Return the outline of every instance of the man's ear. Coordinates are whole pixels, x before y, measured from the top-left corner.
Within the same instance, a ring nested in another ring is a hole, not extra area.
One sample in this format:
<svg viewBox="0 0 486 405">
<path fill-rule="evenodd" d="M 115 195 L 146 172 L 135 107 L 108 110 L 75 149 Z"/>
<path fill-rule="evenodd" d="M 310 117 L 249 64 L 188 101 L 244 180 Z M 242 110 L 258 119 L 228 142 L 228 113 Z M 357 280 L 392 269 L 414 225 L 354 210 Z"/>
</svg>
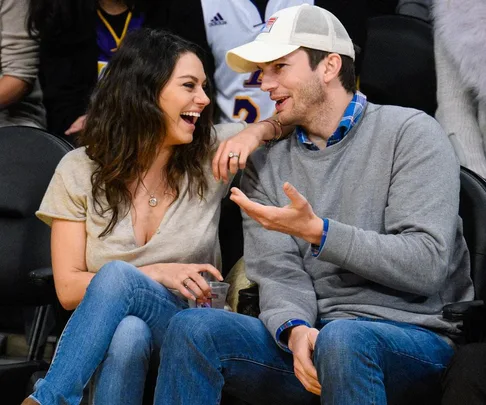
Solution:
<svg viewBox="0 0 486 405">
<path fill-rule="evenodd" d="M 342 60 L 340 55 L 336 53 L 330 53 L 321 63 L 323 64 L 322 69 L 323 67 L 323 73 L 324 83 L 328 83 L 338 76 L 341 69 L 342 64 Z"/>
</svg>

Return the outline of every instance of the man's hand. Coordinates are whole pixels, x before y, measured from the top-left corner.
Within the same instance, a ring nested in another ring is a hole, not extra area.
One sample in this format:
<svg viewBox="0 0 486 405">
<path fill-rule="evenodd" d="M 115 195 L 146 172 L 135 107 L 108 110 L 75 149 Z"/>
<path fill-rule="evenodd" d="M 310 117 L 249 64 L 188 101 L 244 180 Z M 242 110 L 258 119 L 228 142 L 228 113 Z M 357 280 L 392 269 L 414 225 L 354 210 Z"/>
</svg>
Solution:
<svg viewBox="0 0 486 405">
<path fill-rule="evenodd" d="M 323 220 L 316 215 L 309 203 L 290 183 L 286 182 L 283 186 L 283 190 L 290 200 L 290 204 L 282 208 L 278 207 L 265 206 L 252 201 L 240 190 L 234 186 L 231 190 L 231 194 L 230 199 L 239 205 L 245 212 L 249 216 L 259 223 L 266 229 L 280 232 L 301 238 L 310 243 L 319 245 L 322 237 L 323 224 Z"/>
<path fill-rule="evenodd" d="M 314 350 L 315 344 L 319 331 L 314 328 L 310 328 L 304 325 L 299 325 L 291 329 L 289 333 L 288 346 L 293 353 L 294 365 L 294 371 L 296 376 L 303 385 L 307 391 L 320 396 L 321 390 L 321 386 L 318 380 L 316 369 L 312 361 L 312 354 Z"/>
<path fill-rule="evenodd" d="M 86 122 L 86 115 L 81 115 L 83 116 L 78 117 L 69 128 L 65 131 L 65 135 L 70 135 L 74 134 L 83 130 Z"/>
</svg>

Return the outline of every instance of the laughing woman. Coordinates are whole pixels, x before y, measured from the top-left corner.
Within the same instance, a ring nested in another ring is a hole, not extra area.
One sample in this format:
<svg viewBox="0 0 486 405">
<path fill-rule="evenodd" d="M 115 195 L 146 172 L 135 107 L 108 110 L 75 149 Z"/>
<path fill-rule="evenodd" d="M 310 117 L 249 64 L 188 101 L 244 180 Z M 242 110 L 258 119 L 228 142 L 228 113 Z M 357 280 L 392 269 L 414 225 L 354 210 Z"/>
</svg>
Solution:
<svg viewBox="0 0 486 405">
<path fill-rule="evenodd" d="M 52 260 L 56 290 L 60 301 L 66 309 L 76 309 L 62 334 L 57 351 L 46 377 L 37 383 L 33 394 L 23 404 L 79 404 L 84 388 L 94 374 L 97 381 L 94 400 L 96 404 L 109 403 L 140 404 L 151 348 L 158 350 L 169 320 L 176 313 L 188 307 L 187 300 L 208 296 L 211 290 L 201 272 L 222 280 L 219 270 L 220 256 L 217 232 L 221 199 L 229 188 L 225 183 L 215 181 L 211 173 L 211 157 L 223 139 L 242 131 L 235 139 L 232 158 L 223 159 L 233 171 L 239 155 L 243 163 L 250 151 L 274 134 L 274 125 L 254 124 L 245 129 L 245 124 L 227 124 L 213 129 L 210 122 L 209 99 L 205 91 L 207 81 L 197 46 L 162 31 L 142 29 L 128 35 L 98 84 L 90 104 L 85 130 L 80 137 L 81 147 L 67 154 L 58 166 L 37 214 L 40 219 L 52 226 Z"/>
</svg>

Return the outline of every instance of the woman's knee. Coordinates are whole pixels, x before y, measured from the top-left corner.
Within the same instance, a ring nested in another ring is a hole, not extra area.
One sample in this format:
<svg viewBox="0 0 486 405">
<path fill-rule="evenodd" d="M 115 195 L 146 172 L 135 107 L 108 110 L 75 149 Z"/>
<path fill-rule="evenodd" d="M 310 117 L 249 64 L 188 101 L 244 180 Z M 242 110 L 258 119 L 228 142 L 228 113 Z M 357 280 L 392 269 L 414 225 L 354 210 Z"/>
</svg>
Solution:
<svg viewBox="0 0 486 405">
<path fill-rule="evenodd" d="M 89 292 L 93 290 L 101 291 L 103 294 L 118 293 L 120 289 L 124 289 L 133 285 L 132 279 L 137 276 L 137 273 L 142 273 L 135 267 L 127 262 L 116 260 L 118 261 L 112 261 L 102 266 L 90 283 L 87 291 Z"/>
<path fill-rule="evenodd" d="M 148 361 L 152 348 L 152 334 L 150 329 L 146 323 L 138 317 L 132 316 L 127 316 L 121 321 L 116 330 L 108 350 L 107 356 L 111 356 L 119 362 L 126 363 L 128 367 L 132 361 L 143 359 Z"/>
</svg>

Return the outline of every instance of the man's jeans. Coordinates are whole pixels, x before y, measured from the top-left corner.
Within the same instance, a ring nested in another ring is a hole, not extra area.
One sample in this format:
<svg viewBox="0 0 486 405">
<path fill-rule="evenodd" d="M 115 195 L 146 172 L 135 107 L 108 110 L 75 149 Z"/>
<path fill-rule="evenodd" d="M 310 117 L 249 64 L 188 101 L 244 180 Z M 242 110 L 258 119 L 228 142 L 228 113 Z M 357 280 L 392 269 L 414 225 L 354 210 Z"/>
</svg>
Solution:
<svg viewBox="0 0 486 405">
<path fill-rule="evenodd" d="M 321 398 L 307 392 L 294 375 L 292 355 L 279 348 L 260 320 L 242 315 L 218 310 L 193 309 L 178 313 L 170 322 L 161 351 L 162 355 L 156 392 L 156 404 L 202 405 L 219 403 L 223 386 L 225 391 L 252 404 L 319 404 L 348 405 L 433 403 L 439 399 L 439 379 L 453 354 L 453 350 L 446 341 L 431 331 L 412 325 L 400 323 L 367 319 L 347 320 L 336 320 L 326 323 L 318 335 L 313 359 L 322 389 Z"/>
<path fill-rule="evenodd" d="M 79 404 L 84 388 L 99 365 L 104 360 L 116 330 L 129 314 L 142 320 L 149 326 L 156 350 L 162 343 L 170 317 L 187 307 L 187 303 L 173 294 L 164 287 L 143 274 L 136 267 L 120 261 L 115 261 L 103 266 L 88 286 L 85 296 L 71 317 L 62 335 L 51 366 L 45 378 L 37 381 L 32 398 L 43 405 L 66 404 L 70 405 Z"/>
</svg>

